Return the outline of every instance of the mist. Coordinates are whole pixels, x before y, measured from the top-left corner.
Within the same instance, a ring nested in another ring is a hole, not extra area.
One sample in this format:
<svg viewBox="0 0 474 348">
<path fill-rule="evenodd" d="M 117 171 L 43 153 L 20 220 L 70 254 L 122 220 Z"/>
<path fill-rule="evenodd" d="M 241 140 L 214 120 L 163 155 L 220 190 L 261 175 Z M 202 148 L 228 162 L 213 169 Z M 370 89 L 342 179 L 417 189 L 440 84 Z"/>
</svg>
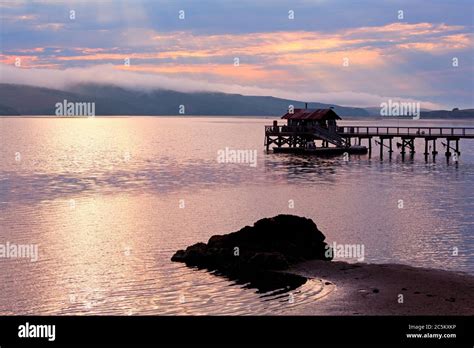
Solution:
<svg viewBox="0 0 474 348">
<path fill-rule="evenodd" d="M 20 68 L 0 63 L 0 74 L 2 83 L 36 86 L 60 90 L 66 90 L 78 84 L 90 84 L 113 85 L 127 89 L 142 90 L 148 91 L 160 89 L 191 93 L 196 92 L 215 92 L 253 96 L 269 96 L 286 99 L 333 104 L 344 106 L 365 107 L 378 106 L 389 99 L 394 100 L 402 99 L 406 102 L 421 102 L 421 108 L 438 109 L 445 108 L 444 105 L 412 99 L 393 96 L 384 96 L 348 91 L 323 93 L 316 91 L 308 91 L 301 93 L 297 91 L 286 90 L 210 82 L 205 80 L 171 77 L 158 74 L 149 74 L 119 70 L 112 64 L 106 64 L 77 68 L 56 69 Z"/>
</svg>

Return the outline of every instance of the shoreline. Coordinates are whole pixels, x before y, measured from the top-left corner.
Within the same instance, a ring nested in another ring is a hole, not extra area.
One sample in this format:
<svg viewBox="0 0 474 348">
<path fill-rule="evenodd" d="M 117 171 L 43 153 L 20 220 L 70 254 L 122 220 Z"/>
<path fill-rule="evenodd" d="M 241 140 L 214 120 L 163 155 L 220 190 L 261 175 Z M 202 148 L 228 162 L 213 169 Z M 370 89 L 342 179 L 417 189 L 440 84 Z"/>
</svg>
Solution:
<svg viewBox="0 0 474 348">
<path fill-rule="evenodd" d="M 335 285 L 335 289 L 325 297 L 313 303 L 308 303 L 288 310 L 284 315 L 440 315 L 474 315 L 474 276 L 466 273 L 416 267 L 400 264 L 378 264 L 356 263 L 352 264 L 340 261 L 330 261 L 312 260 L 293 265 L 286 272 L 310 278 L 324 279 Z"/>
</svg>

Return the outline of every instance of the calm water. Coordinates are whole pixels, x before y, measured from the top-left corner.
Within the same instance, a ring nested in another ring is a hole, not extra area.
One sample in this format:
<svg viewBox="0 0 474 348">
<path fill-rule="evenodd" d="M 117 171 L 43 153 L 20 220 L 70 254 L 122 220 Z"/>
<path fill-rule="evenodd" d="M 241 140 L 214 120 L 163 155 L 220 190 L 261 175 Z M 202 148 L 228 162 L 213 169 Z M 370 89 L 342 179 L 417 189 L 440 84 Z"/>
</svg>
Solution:
<svg viewBox="0 0 474 348">
<path fill-rule="evenodd" d="M 474 273 L 474 140 L 461 141 L 461 156 L 458 164 L 448 163 L 443 155 L 425 163 L 421 142 L 414 159 L 403 162 L 398 153 L 390 160 L 379 161 L 377 147 L 370 159 L 366 156 L 352 157 L 348 163 L 339 158 L 322 160 L 312 157 L 265 154 L 263 150 L 263 125 L 272 123 L 270 118 L 129 118 L 61 119 L 37 118 L 0 118 L 0 244 L 38 244 L 39 259 L 36 263 L 25 259 L 0 258 L 0 314 L 258 314 L 285 313 L 286 309 L 323 297 L 329 289 L 319 280 L 310 281 L 292 293 L 296 301 L 288 301 L 289 294 L 264 296 L 218 276 L 169 262 L 174 251 L 199 241 L 206 241 L 212 235 L 234 231 L 261 218 L 283 213 L 303 215 L 312 218 L 331 243 L 364 243 L 366 262 L 391 262 Z M 257 165 L 217 163 L 217 151 L 227 148 L 257 150 Z M 397 125 L 474 126 L 472 122 L 395 121 L 383 124 Z M 289 209 L 289 200 L 294 200 L 294 209 Z M 403 200 L 404 209 L 398 209 L 399 200 Z M 453 256 L 453 249 L 458 247 L 458 256 Z M 345 122 L 363 125 L 368 122 Z"/>
</svg>

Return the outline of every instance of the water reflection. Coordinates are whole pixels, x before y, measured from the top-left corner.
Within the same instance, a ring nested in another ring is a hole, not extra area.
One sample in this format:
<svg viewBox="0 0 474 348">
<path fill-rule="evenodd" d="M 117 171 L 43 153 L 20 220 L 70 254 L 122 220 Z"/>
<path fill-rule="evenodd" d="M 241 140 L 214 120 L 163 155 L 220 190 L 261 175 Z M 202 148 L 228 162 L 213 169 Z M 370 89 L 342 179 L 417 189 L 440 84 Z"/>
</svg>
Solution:
<svg viewBox="0 0 474 348">
<path fill-rule="evenodd" d="M 426 163 L 422 154 L 416 154 L 411 161 L 395 152 L 391 161 L 374 156 L 351 156 L 348 163 L 341 158 L 320 159 L 313 157 L 265 154 L 262 150 L 263 126 L 268 120 L 141 118 L 98 119 L 94 120 L 34 119 L 0 119 L 0 137 L 2 144 L 0 163 L 0 236 L 3 241 L 39 244 L 40 260 L 35 263 L 6 259 L 1 259 L 0 314 L 259 314 L 284 313 L 289 306 L 319 299 L 331 290 L 319 280 L 312 279 L 283 292 L 256 293 L 257 285 L 241 284 L 201 270 L 193 270 L 170 262 L 171 255 L 177 250 L 214 235 L 235 231 L 264 217 L 286 212 L 311 217 L 327 237 L 328 243 L 364 243 L 367 262 L 395 262 L 474 273 L 474 194 L 474 144 L 463 141 L 458 165 L 449 164 L 440 157 Z M 216 161 L 217 150 L 227 147 L 240 149 L 258 149 L 257 168 L 236 164 L 221 164 Z M 404 200 L 404 209 L 397 208 L 398 200 Z M 21 161 L 15 161 L 15 152 L 21 153 Z M 294 304 L 289 303 L 290 292 L 295 298 Z M 453 257 L 454 247 L 460 251 Z M 178 204 L 184 199 L 184 209 Z M 288 207 L 291 199 L 295 208 Z"/>
</svg>

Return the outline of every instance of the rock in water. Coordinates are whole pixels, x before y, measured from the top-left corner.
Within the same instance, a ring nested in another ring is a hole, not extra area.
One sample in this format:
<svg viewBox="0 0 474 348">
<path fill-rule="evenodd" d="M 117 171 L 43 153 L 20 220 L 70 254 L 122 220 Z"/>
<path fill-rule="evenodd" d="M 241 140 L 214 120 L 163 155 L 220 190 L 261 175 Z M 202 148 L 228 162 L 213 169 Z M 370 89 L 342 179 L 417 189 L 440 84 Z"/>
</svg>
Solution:
<svg viewBox="0 0 474 348">
<path fill-rule="evenodd" d="M 216 235 L 211 237 L 207 243 L 198 243 L 190 246 L 185 250 L 178 250 L 171 259 L 172 261 L 183 262 L 190 266 L 220 271 L 224 274 L 238 277 L 244 274 L 273 270 L 281 270 L 296 262 L 312 259 L 331 260 L 324 255 L 328 247 L 324 241 L 325 237 L 312 220 L 292 215 L 279 215 L 272 218 L 265 218 L 258 221 L 252 227 L 247 226 L 238 231 L 225 235 Z"/>
</svg>

